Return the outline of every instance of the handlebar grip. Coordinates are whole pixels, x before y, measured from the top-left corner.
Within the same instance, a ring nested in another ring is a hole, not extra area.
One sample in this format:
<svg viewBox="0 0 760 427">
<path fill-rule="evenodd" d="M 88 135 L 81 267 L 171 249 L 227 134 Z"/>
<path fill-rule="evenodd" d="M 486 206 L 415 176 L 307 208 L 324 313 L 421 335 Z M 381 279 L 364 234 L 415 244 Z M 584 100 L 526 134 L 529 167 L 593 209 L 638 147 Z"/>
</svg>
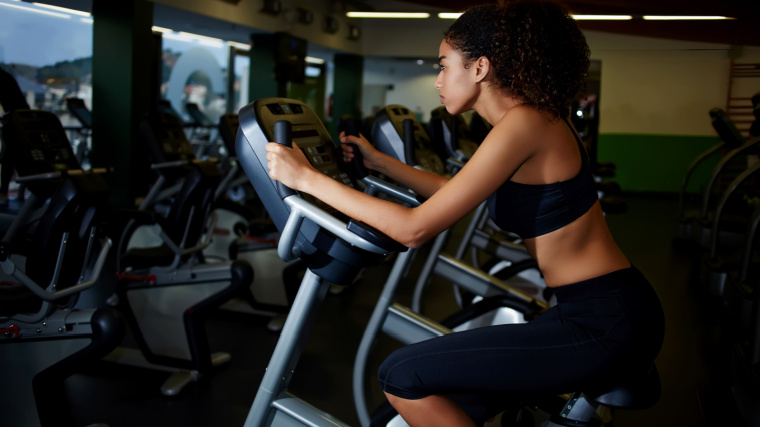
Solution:
<svg viewBox="0 0 760 427">
<path fill-rule="evenodd" d="M 354 159 L 348 163 L 354 173 L 354 177 L 360 180 L 365 178 L 369 173 L 364 166 L 364 158 L 362 157 L 362 153 L 357 145 L 352 143 L 348 143 L 349 146 L 354 149 Z M 347 120 L 343 123 L 345 135 L 359 136 L 359 132 L 356 128 L 356 123 L 352 120 Z"/>
<path fill-rule="evenodd" d="M 292 149 L 292 124 L 287 120 L 280 120 L 274 123 L 274 142 L 285 146 Z"/>
<path fill-rule="evenodd" d="M 403 122 L 404 151 L 406 163 L 410 166 L 416 166 L 417 164 L 414 153 L 415 140 L 414 133 L 414 121 L 411 119 L 404 119 Z"/>
<path fill-rule="evenodd" d="M 349 163 L 356 178 L 356 179 L 361 180 L 365 178 L 368 174 L 367 170 L 364 166 L 363 161 L 363 156 L 359 148 L 355 143 L 349 143 L 345 145 L 350 145 L 353 149 L 354 155 L 354 159 L 351 161 Z"/>
<path fill-rule="evenodd" d="M 454 151 L 459 150 L 459 124 L 458 117 L 452 114 L 451 119 L 451 144 Z"/>
<path fill-rule="evenodd" d="M 274 142 L 285 146 L 292 149 L 292 124 L 286 120 L 280 120 L 274 123 Z M 282 199 L 296 194 L 295 191 L 278 181 L 275 181 L 275 186 L 278 193 Z"/>
<path fill-rule="evenodd" d="M 368 170 L 364 167 L 362 154 L 357 145 L 353 143 L 347 143 L 353 148 L 354 158 L 351 162 L 348 162 L 353 172 L 356 179 L 360 180 L 364 178 L 368 175 Z M 346 135 L 359 136 L 359 133 L 356 128 L 354 120 L 349 120 L 344 123 L 345 129 L 344 131 Z"/>
</svg>

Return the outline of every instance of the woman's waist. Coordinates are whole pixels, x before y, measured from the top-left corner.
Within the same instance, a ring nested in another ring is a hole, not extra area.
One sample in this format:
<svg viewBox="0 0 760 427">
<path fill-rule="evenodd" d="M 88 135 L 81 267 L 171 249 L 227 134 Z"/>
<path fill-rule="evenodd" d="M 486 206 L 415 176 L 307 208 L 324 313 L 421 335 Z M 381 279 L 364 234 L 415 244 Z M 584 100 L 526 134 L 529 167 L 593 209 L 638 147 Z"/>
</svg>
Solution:
<svg viewBox="0 0 760 427">
<path fill-rule="evenodd" d="M 620 250 L 608 234 L 602 233 L 597 234 L 587 229 L 582 232 L 571 232 L 571 230 L 562 229 L 550 235 L 524 240 L 525 245 L 529 252 L 537 261 L 547 286 L 554 288 L 587 280 L 630 267 L 631 263 Z"/>
</svg>

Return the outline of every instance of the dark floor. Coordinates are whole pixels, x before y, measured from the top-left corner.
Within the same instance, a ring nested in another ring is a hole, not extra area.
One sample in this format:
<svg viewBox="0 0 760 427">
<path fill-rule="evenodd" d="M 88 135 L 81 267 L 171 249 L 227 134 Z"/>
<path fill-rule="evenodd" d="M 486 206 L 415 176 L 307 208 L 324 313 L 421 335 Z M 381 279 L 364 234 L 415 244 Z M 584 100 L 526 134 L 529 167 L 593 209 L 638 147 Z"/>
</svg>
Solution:
<svg viewBox="0 0 760 427">
<path fill-rule="evenodd" d="M 660 402 L 653 408 L 641 411 L 622 411 L 615 414 L 614 427 L 637 426 L 696 426 L 741 425 L 726 384 L 725 348 L 719 344 L 720 329 L 714 303 L 701 292 L 697 277 L 698 257 L 674 249 L 672 243 L 677 202 L 674 197 L 646 196 L 626 196 L 630 207 L 627 213 L 607 217 L 614 235 L 633 263 L 651 280 L 660 296 L 668 320 L 664 346 L 657 360 L 663 387 Z M 244 314 L 219 311 L 208 321 L 212 349 L 230 352 L 232 361 L 210 378 L 192 385 L 176 397 L 163 397 L 158 388 L 168 374 L 101 362 L 67 380 L 68 396 L 77 421 L 82 425 L 105 422 L 112 427 L 141 426 L 242 426 L 278 336 L 266 330 L 266 319 Z M 290 388 L 291 392 L 352 425 L 358 425 L 352 398 L 351 373 L 356 349 L 366 323 L 389 268 L 380 266 L 366 272 L 359 284 L 338 295 L 329 294 L 316 321 Z M 436 311 L 445 312 L 453 303 L 448 298 L 449 286 L 439 286 L 439 301 L 426 304 L 435 319 Z M 381 338 L 376 347 L 371 369 L 397 344 L 387 338 Z M 406 284 L 399 299 L 408 301 L 412 286 Z M 379 403 L 382 398 L 378 390 L 372 398 Z"/>
</svg>

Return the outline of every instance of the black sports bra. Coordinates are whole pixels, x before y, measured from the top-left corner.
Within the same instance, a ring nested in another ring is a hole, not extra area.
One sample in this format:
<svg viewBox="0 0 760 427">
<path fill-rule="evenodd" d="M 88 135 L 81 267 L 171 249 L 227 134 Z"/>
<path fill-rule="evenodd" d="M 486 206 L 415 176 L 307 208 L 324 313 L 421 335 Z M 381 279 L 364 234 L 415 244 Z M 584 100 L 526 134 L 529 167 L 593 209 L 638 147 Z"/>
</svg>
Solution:
<svg viewBox="0 0 760 427">
<path fill-rule="evenodd" d="M 493 221 L 504 230 L 514 232 L 522 238 L 531 238 L 552 232 L 576 220 L 590 209 L 598 198 L 593 177 L 590 170 L 586 151 L 578 135 L 573 130 L 581 154 L 582 164 L 579 173 L 569 180 L 555 183 L 534 185 L 519 183 L 509 180 L 504 183 L 488 200 L 489 213 Z M 565 123 L 572 129 L 565 118 Z"/>
</svg>

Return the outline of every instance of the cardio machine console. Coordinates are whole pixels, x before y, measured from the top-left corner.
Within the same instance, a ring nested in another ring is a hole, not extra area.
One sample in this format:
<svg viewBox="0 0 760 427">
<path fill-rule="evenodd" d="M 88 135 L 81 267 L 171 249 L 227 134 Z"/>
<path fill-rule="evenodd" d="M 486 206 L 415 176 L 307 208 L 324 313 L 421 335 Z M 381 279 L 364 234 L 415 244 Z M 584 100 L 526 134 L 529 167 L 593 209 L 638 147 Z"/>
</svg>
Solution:
<svg viewBox="0 0 760 427">
<path fill-rule="evenodd" d="M 290 237 L 286 229 L 296 200 L 305 215 L 292 244 L 292 253 L 307 263 L 308 268 L 317 275 L 334 283 L 351 284 L 361 268 L 379 263 L 391 252 L 405 249 L 397 243 L 363 224 L 353 221 L 345 215 L 314 197 L 304 193 L 299 194 L 269 177 L 265 145 L 272 140 L 287 145 L 291 142 L 296 143 L 316 169 L 351 188 L 358 189 L 359 185 L 344 163 L 340 162 L 340 151 L 317 116 L 302 102 L 284 98 L 266 98 L 255 101 L 239 111 L 239 129 L 236 140 L 236 154 L 239 162 L 279 231 L 284 236 Z M 363 249 L 339 236 L 346 231 L 353 237 L 359 236 L 373 247 Z M 277 140 L 276 131 L 285 122 L 290 133 L 284 141 Z M 336 221 L 344 225 L 329 232 L 324 225 Z M 301 199 L 317 209 L 313 209 L 302 206 Z M 297 199 L 291 198 L 295 195 L 301 196 Z"/>
<path fill-rule="evenodd" d="M 377 149 L 384 153 L 412 166 L 420 167 L 433 173 L 441 175 L 445 175 L 445 169 L 442 161 L 432 148 L 430 138 L 415 114 L 406 107 L 399 105 L 389 105 L 377 112 L 372 131 L 372 138 Z"/>
<path fill-rule="evenodd" d="M 274 141 L 274 123 L 281 120 L 286 120 L 290 122 L 292 127 L 291 134 L 292 142 L 296 143 L 305 155 L 313 167 L 328 176 L 356 190 L 358 186 L 355 179 L 349 175 L 343 163 L 339 161 L 341 155 L 338 148 L 333 142 L 327 131 L 319 120 L 305 105 L 293 100 L 275 98 L 260 100 L 253 104 L 258 106 L 258 120 L 264 125 L 261 129 L 267 137 L 268 141 Z M 313 196 L 303 193 L 298 193 L 301 197 L 322 209 L 332 214 L 338 214 L 338 211 Z"/>
</svg>

